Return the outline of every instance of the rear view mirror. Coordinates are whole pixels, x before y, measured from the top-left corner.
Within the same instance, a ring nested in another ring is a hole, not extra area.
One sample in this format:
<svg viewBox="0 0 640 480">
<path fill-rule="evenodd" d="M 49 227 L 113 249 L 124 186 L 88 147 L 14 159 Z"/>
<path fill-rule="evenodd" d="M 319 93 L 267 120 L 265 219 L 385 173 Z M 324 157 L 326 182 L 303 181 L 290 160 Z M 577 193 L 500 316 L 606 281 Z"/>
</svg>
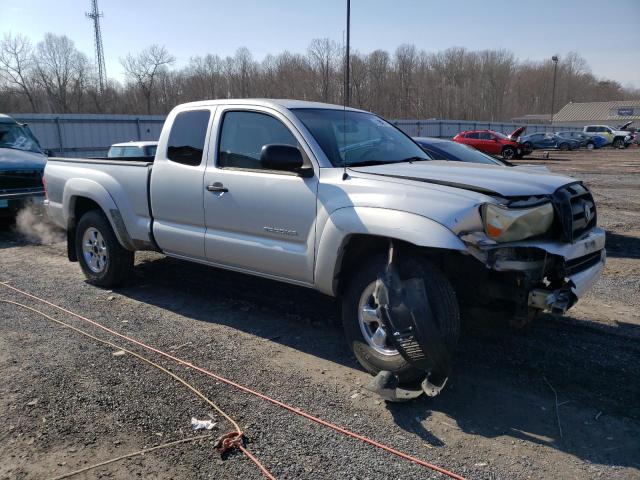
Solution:
<svg viewBox="0 0 640 480">
<path fill-rule="evenodd" d="M 263 146 L 261 150 L 260 163 L 264 168 L 272 170 L 297 172 L 303 168 L 304 160 L 300 151 L 297 147 L 291 145 L 281 144 L 268 144 Z"/>
</svg>

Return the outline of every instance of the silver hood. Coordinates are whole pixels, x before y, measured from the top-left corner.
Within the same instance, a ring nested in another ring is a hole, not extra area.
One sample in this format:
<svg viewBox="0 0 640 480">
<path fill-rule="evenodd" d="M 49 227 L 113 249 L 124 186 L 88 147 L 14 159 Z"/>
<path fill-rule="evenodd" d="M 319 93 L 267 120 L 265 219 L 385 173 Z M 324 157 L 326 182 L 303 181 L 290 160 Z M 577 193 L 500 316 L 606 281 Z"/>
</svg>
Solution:
<svg viewBox="0 0 640 480">
<path fill-rule="evenodd" d="M 569 177 L 533 169 L 515 168 L 506 168 L 498 166 L 460 162 L 442 161 L 420 161 L 422 162 L 376 165 L 378 166 L 354 167 L 349 171 L 365 174 L 384 176 L 412 181 L 425 182 L 454 187 L 490 195 L 497 195 L 505 197 L 550 194 L 562 186 L 576 181 Z"/>
</svg>

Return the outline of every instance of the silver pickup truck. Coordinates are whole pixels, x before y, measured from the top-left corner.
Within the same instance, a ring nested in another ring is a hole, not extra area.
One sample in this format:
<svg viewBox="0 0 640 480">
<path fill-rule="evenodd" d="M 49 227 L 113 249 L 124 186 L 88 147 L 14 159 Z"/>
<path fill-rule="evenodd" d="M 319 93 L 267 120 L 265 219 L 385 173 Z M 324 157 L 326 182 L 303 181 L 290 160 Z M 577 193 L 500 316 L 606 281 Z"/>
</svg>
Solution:
<svg viewBox="0 0 640 480">
<path fill-rule="evenodd" d="M 572 178 L 533 170 L 434 160 L 401 131 L 375 114 L 339 106 L 290 100 L 241 100 L 200 101 L 176 107 L 165 121 L 154 162 L 50 158 L 45 171 L 49 217 L 68 231 L 68 257 L 79 262 L 89 282 L 107 288 L 130 278 L 136 250 L 154 250 L 173 257 L 308 287 L 339 299 L 346 338 L 362 366 L 374 374 L 388 370 L 402 382 L 411 382 L 423 374 L 407 353 L 412 345 L 399 343 L 400 333 L 392 329 L 393 315 L 382 315 L 379 284 L 392 250 L 400 278 L 420 278 L 428 304 L 424 318 L 414 319 L 435 328 L 450 351 L 459 335 L 459 306 L 479 306 L 508 312 L 513 318 L 528 320 L 544 309 L 563 314 L 595 283 L 605 263 L 605 232 L 597 226 L 595 201 L 586 186 Z"/>
</svg>

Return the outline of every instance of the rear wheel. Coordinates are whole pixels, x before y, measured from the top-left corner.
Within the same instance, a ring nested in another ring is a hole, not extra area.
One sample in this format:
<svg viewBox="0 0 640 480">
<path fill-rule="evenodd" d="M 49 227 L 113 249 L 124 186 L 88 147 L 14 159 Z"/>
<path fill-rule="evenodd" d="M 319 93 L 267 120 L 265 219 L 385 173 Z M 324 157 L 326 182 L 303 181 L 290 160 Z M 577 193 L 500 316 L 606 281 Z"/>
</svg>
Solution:
<svg viewBox="0 0 640 480">
<path fill-rule="evenodd" d="M 516 154 L 516 150 L 512 147 L 511 146 L 507 146 L 505 147 L 504 147 L 501 153 L 502 157 L 507 160 L 510 160 L 514 158 Z"/>
<path fill-rule="evenodd" d="M 595 145 L 594 142 L 588 142 L 586 146 L 586 147 L 588 150 L 592 150 L 595 149 Z"/>
<path fill-rule="evenodd" d="M 360 364 L 369 372 L 374 375 L 383 370 L 390 371 L 398 376 L 400 382 L 405 383 L 419 380 L 425 373 L 415 368 L 403 358 L 390 342 L 384 327 L 376 311 L 378 306 L 374 294 L 377 278 L 385 267 L 386 258 L 383 254 L 372 258 L 366 263 L 352 276 L 342 300 L 342 318 L 345 335 L 350 347 Z M 435 320 L 451 350 L 455 348 L 460 331 L 459 308 L 453 288 L 446 277 L 437 269 L 424 259 L 412 257 L 406 260 L 401 266 L 407 276 L 420 276 L 425 283 L 426 293 L 435 316 Z"/>
<path fill-rule="evenodd" d="M 91 210 L 83 215 L 77 225 L 75 241 L 76 254 L 81 267 L 89 283 L 103 287 L 112 287 L 122 283 L 131 276 L 134 260 L 134 253 L 121 246 L 112 228 L 104 214 L 97 210 Z"/>
</svg>

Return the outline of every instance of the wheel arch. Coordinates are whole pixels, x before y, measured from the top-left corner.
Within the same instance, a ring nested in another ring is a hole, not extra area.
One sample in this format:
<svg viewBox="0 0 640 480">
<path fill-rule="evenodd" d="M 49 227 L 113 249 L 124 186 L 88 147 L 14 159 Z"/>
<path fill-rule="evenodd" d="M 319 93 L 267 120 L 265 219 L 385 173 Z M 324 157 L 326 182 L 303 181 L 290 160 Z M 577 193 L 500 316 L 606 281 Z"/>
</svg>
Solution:
<svg viewBox="0 0 640 480">
<path fill-rule="evenodd" d="M 65 214 L 65 221 L 67 228 L 67 240 L 75 238 L 76 225 L 83 214 L 94 209 L 100 210 L 106 217 L 122 247 L 134 251 L 135 247 L 127 230 L 117 205 L 112 197 L 105 188 L 96 182 L 86 179 L 70 179 L 65 186 L 63 198 L 63 210 Z M 68 253 L 70 260 L 75 261 L 75 252 L 71 252 L 72 248 L 69 243 L 74 244 L 68 241 Z"/>
<path fill-rule="evenodd" d="M 402 250 L 417 250 L 424 254 L 430 253 L 439 254 L 454 251 L 459 253 L 467 250 L 464 244 L 452 231 L 436 221 L 416 214 L 388 209 L 368 207 L 345 207 L 334 212 L 327 221 L 318 240 L 314 276 L 316 288 L 327 295 L 339 296 L 343 290 L 345 281 L 356 266 L 364 259 L 373 255 L 386 252 L 390 241 L 394 241 Z"/>
</svg>

